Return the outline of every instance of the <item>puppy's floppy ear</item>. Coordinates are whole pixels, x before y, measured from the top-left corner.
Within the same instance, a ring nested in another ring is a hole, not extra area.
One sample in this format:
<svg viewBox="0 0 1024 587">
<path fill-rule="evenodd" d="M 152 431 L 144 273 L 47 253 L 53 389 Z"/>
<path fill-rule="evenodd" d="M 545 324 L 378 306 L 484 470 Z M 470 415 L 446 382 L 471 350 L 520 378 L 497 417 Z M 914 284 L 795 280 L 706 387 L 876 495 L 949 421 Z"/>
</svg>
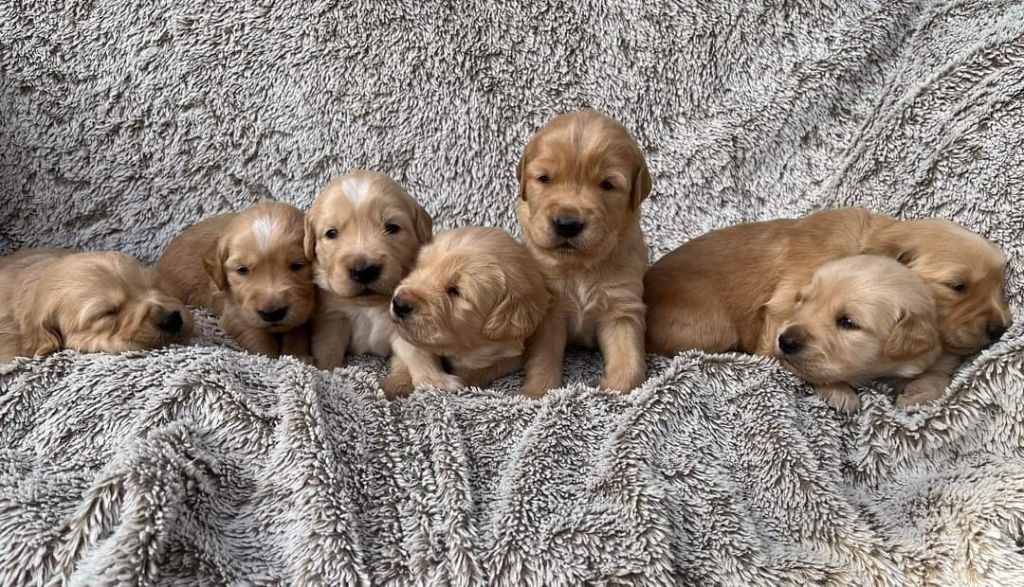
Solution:
<svg viewBox="0 0 1024 587">
<path fill-rule="evenodd" d="M 550 293 L 542 286 L 538 292 L 519 291 L 526 284 L 510 284 L 506 282 L 504 286 L 504 296 L 495 306 L 484 325 L 484 334 L 489 340 L 498 341 L 525 339 L 535 332 L 546 312 L 550 301 Z"/>
<path fill-rule="evenodd" d="M 213 281 L 218 289 L 222 291 L 227 290 L 229 286 L 224 266 L 227 259 L 227 250 L 226 243 L 218 241 L 215 246 L 211 248 L 203 258 L 203 264 L 206 271 Z"/>
<path fill-rule="evenodd" d="M 630 203 L 630 208 L 634 210 L 638 208 L 643 200 L 647 198 L 652 188 L 651 179 L 646 162 L 641 155 L 640 165 L 633 179 Z"/>
<path fill-rule="evenodd" d="M 516 167 L 516 176 L 519 187 L 519 191 L 520 199 L 524 201 L 526 200 L 526 185 L 524 175 L 526 162 L 528 154 L 529 145 L 524 151 Z"/>
<path fill-rule="evenodd" d="M 934 324 L 928 317 L 912 313 L 902 309 L 887 341 L 884 350 L 887 356 L 895 360 L 909 359 L 927 352 L 938 344 L 939 336 Z"/>
<path fill-rule="evenodd" d="M 63 344 L 63 340 L 59 325 L 53 314 L 53 310 L 38 302 L 33 304 L 30 310 L 23 319 L 20 331 L 20 345 L 19 353 L 23 356 L 43 356 L 60 350 Z"/>
<path fill-rule="evenodd" d="M 863 254 L 874 254 L 894 259 L 906 266 L 911 266 L 918 253 L 908 234 L 901 229 L 901 225 L 897 223 L 869 236 L 867 243 L 862 251 Z"/>
<path fill-rule="evenodd" d="M 433 225 L 431 216 L 424 207 L 414 200 L 410 200 L 412 204 L 413 214 L 413 220 L 414 230 L 418 240 L 421 245 L 428 243 L 432 237 L 432 227 Z"/>
</svg>

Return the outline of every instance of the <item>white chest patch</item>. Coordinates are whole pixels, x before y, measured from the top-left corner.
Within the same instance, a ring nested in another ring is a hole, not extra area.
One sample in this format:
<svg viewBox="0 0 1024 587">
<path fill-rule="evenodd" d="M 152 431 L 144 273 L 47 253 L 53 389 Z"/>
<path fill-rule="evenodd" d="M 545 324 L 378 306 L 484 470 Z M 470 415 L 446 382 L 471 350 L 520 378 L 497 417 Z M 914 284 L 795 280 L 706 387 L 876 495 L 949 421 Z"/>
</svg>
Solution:
<svg viewBox="0 0 1024 587">
<path fill-rule="evenodd" d="M 258 245 L 263 251 L 268 249 L 277 225 L 277 218 L 272 216 L 260 216 L 253 220 L 252 225 L 252 231 Z"/>
<path fill-rule="evenodd" d="M 391 346 L 390 341 L 394 331 L 393 324 L 388 315 L 387 305 L 371 306 L 346 306 L 344 310 L 352 325 L 352 333 L 350 339 L 349 353 L 370 354 L 386 357 L 391 355 Z"/>
<path fill-rule="evenodd" d="M 370 185 L 369 181 L 359 178 L 351 177 L 345 178 L 342 182 L 342 186 L 345 193 L 348 198 L 354 205 L 358 206 L 362 200 L 368 196 L 370 189 Z"/>
</svg>

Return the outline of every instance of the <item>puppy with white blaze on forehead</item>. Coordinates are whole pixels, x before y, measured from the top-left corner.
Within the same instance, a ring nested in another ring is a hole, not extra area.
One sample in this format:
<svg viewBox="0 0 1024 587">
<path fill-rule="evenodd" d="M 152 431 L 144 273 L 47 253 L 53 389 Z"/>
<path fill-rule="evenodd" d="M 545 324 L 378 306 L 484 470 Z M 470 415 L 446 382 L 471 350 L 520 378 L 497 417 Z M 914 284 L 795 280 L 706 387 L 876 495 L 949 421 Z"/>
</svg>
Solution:
<svg viewBox="0 0 1024 587">
<path fill-rule="evenodd" d="M 540 396 L 561 382 L 561 355 L 538 353 L 534 342 L 559 325 L 560 315 L 555 309 L 554 299 L 528 250 L 501 228 L 470 227 L 444 233 L 423 249 L 415 268 L 397 289 L 391 303 L 391 313 L 399 336 L 395 339 L 391 373 L 380 385 L 389 397 L 408 393 L 422 385 L 450 391 L 468 385 L 482 387 L 525 364 L 526 380 L 522 392 L 530 396 Z"/>
<path fill-rule="evenodd" d="M 387 313 L 393 291 L 414 265 L 420 247 L 430 240 L 432 233 L 432 218 L 404 189 L 387 175 L 369 171 L 358 170 L 332 180 L 324 187 L 306 216 L 305 253 L 313 262 L 314 279 L 320 290 L 320 301 L 313 320 L 312 350 L 317 367 L 331 369 L 342 366 L 346 352 L 390 356 L 394 327 Z"/>
<path fill-rule="evenodd" d="M 222 214 L 204 220 L 188 228 L 170 242 L 157 265 L 162 287 L 190 304 L 207 308 L 220 316 L 222 328 L 246 351 L 274 357 L 287 354 L 305 358 L 309 356 L 309 337 L 307 325 L 316 303 L 316 289 L 313 285 L 310 264 L 303 250 L 303 213 L 289 204 L 272 201 L 262 201 L 242 212 Z"/>
</svg>

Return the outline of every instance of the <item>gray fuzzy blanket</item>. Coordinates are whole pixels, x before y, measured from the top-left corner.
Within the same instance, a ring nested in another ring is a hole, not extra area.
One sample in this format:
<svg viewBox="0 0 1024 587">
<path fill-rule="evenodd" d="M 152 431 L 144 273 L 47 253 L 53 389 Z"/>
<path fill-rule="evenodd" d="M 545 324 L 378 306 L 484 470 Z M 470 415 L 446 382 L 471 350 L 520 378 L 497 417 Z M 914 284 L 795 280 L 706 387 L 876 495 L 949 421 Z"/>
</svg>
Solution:
<svg viewBox="0 0 1024 587">
<path fill-rule="evenodd" d="M 530 133 L 554 113 L 586 106 L 602 108 L 632 128 L 649 157 L 655 188 L 642 217 L 653 257 L 706 230 L 745 220 L 797 215 L 824 206 L 859 204 L 902 217 L 941 216 L 958 221 L 1002 244 L 1010 258 L 1010 293 L 1018 324 L 1003 341 L 965 366 L 942 401 L 909 411 L 896 408 L 884 386 L 863 390 L 863 412 L 843 418 L 770 360 L 735 355 L 650 358 L 647 385 L 626 397 L 596 392 L 599 359 L 590 352 L 567 356 L 567 387 L 535 402 L 515 396 L 516 376 L 457 395 L 426 392 L 389 404 L 375 387 L 384 363 L 367 357 L 329 374 L 288 359 L 269 360 L 233 350 L 208 316 L 200 316 L 201 335 L 192 346 L 120 355 L 62 353 L 0 366 L 0 584 L 377 584 L 408 585 L 647 584 L 1024 585 L 1024 197 L 1024 5 L 996 0 L 841 2 L 654 2 L 583 0 L 568 2 L 264 2 L 41 0 L 0 2 L 0 252 L 41 244 L 124 249 L 152 261 L 173 233 L 199 218 L 270 196 L 307 207 L 326 178 L 359 165 L 391 173 L 434 214 L 439 229 L 487 223 L 514 229 L 515 162 Z"/>
</svg>

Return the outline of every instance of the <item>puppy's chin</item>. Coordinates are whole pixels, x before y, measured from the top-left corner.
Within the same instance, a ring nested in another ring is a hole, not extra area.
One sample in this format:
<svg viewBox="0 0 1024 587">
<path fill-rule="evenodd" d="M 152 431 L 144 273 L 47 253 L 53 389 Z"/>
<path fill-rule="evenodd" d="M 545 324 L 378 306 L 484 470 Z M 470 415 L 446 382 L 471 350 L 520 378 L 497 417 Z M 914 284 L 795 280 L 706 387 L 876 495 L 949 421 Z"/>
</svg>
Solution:
<svg viewBox="0 0 1024 587">
<path fill-rule="evenodd" d="M 383 278 L 368 285 L 361 284 L 353 281 L 346 276 L 329 277 L 317 274 L 315 281 L 319 287 L 332 293 L 346 302 L 358 305 L 375 305 L 389 302 L 397 284 Z"/>
<path fill-rule="evenodd" d="M 776 349 L 775 357 L 785 368 L 801 379 L 813 385 L 821 385 L 840 382 L 853 382 L 857 378 L 849 378 L 833 366 L 828 365 L 821 356 L 807 356 L 800 355 L 794 356 L 786 355 Z"/>
<path fill-rule="evenodd" d="M 452 337 L 442 328 L 431 322 L 408 317 L 403 319 L 396 317 L 392 311 L 389 315 L 399 335 L 407 341 L 416 346 L 435 352 L 442 352 L 451 348 L 445 348 Z"/>
<path fill-rule="evenodd" d="M 944 350 L 954 355 L 964 357 L 976 354 L 980 352 L 989 346 L 989 342 L 986 336 L 977 328 L 950 327 L 941 329 L 941 341 Z"/>
<path fill-rule="evenodd" d="M 582 263 L 588 263 L 601 260 L 609 254 L 614 247 L 616 239 L 608 235 L 595 236 L 594 234 L 586 234 L 569 239 L 563 238 L 546 231 L 538 238 L 534 237 L 530 239 L 536 251 L 544 255 L 555 263 L 575 264 Z"/>
</svg>

